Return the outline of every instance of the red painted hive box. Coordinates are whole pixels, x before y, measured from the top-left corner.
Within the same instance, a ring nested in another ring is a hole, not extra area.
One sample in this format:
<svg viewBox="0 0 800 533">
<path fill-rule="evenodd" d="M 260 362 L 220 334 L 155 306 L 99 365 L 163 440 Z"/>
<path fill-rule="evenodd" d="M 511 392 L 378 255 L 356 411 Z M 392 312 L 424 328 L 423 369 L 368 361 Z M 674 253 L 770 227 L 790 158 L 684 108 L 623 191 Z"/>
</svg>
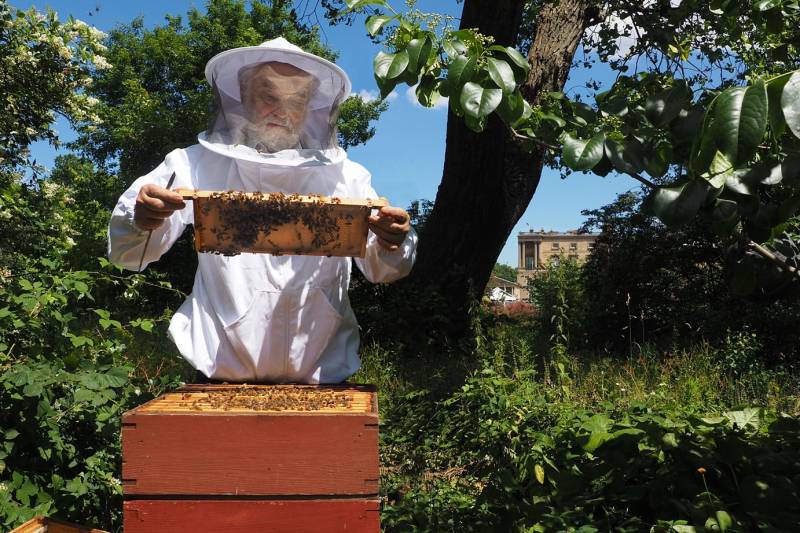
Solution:
<svg viewBox="0 0 800 533">
<path fill-rule="evenodd" d="M 253 385 L 191 385 L 166 394 L 123 415 L 122 429 L 124 508 L 124 532 L 203 532 L 263 531 L 278 532 L 379 532 L 378 469 L 378 416 L 376 394 L 373 386 Z"/>
</svg>

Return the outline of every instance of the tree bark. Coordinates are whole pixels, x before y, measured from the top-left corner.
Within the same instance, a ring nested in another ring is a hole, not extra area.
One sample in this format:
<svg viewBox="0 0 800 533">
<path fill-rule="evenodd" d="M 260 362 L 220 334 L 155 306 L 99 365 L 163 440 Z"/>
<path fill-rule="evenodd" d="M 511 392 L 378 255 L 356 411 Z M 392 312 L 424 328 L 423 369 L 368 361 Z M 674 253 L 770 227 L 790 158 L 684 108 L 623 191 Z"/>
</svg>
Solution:
<svg viewBox="0 0 800 533">
<path fill-rule="evenodd" d="M 417 262 L 412 273 L 411 282 L 439 291 L 454 314 L 461 314 L 481 295 L 504 244 L 533 197 L 541 176 L 544 152 L 542 148 L 526 153 L 501 121 L 492 115 L 485 131 L 479 134 L 467 129 L 463 120 L 451 113 L 448 117 L 445 164 L 433 211 L 424 228 L 424 235 L 419 244 Z M 577 46 L 586 28 L 594 22 L 599 11 L 590 0 L 563 0 L 545 4 L 539 12 L 528 58 L 531 70 L 521 92 L 533 104 L 544 92 L 561 90 L 566 81 Z M 480 32 L 494 37 L 497 44 L 513 46 L 516 42 L 525 0 L 499 0 L 495 1 L 465 0 L 460 28 L 477 28 Z"/>
</svg>

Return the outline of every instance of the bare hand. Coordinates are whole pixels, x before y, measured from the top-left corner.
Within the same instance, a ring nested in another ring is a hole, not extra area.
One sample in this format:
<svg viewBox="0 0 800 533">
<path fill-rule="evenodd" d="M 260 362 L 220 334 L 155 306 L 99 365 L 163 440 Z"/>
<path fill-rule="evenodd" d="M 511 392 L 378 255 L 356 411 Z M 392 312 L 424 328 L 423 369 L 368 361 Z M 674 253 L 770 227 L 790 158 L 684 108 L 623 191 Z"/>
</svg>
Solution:
<svg viewBox="0 0 800 533">
<path fill-rule="evenodd" d="M 134 212 L 134 222 L 137 227 L 143 230 L 152 230 L 157 228 L 163 224 L 164 220 L 170 216 L 173 212 L 184 208 L 185 204 L 180 194 L 155 184 L 146 184 L 140 190 L 137 197 Z"/>
<path fill-rule="evenodd" d="M 406 211 L 398 207 L 386 206 L 380 209 L 377 215 L 370 215 L 368 219 L 369 227 L 377 237 L 380 245 L 385 249 L 391 251 L 396 251 L 404 241 L 410 229 L 410 218 Z"/>
</svg>

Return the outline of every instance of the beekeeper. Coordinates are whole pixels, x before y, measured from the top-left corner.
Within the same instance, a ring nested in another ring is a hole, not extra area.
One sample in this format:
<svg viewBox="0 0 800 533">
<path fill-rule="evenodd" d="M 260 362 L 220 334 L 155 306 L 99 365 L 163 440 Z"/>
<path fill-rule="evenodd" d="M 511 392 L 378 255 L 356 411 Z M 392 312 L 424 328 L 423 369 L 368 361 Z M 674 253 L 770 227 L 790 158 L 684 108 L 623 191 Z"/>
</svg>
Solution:
<svg viewBox="0 0 800 533">
<path fill-rule="evenodd" d="M 198 144 L 171 152 L 155 170 L 136 180 L 118 201 L 111 218 L 109 230 L 109 257 L 116 264 L 136 271 L 144 250 L 144 266 L 159 259 L 193 221 L 193 207 L 172 190 L 176 188 L 294 193 L 359 198 L 377 198 L 368 170 L 349 160 L 345 151 L 338 146 L 335 125 L 339 105 L 349 94 L 351 86 L 347 75 L 337 66 L 279 38 L 256 46 L 231 49 L 212 57 L 204 72 L 216 95 L 218 113 L 209 130 L 198 135 Z M 317 383 L 343 382 L 359 368 L 359 336 L 357 323 L 347 295 L 352 262 L 345 257 L 285 256 L 244 253 L 232 257 L 201 253 L 191 294 L 171 319 L 169 334 L 183 356 L 202 374 L 215 380 Z M 370 229 L 365 257 L 354 261 L 371 282 L 390 282 L 406 276 L 414 263 L 417 238 L 403 209 L 386 206 L 368 219 Z M 165 188 L 174 172 L 175 180 L 169 191 Z M 145 249 L 149 229 L 153 233 Z"/>
</svg>

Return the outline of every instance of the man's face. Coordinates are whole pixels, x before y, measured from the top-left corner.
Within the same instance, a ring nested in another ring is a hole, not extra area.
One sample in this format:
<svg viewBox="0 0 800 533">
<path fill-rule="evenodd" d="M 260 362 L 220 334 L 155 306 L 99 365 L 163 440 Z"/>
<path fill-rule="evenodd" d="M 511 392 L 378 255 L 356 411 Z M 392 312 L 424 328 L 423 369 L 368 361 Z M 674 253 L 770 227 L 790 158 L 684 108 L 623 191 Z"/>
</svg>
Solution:
<svg viewBox="0 0 800 533">
<path fill-rule="evenodd" d="M 311 75 L 293 66 L 283 63 L 271 62 L 256 66 L 241 86 L 243 103 L 250 124 L 247 132 L 248 144 L 255 147 L 259 143 L 272 152 L 296 147 L 299 141 L 313 87 L 313 79 Z"/>
</svg>

